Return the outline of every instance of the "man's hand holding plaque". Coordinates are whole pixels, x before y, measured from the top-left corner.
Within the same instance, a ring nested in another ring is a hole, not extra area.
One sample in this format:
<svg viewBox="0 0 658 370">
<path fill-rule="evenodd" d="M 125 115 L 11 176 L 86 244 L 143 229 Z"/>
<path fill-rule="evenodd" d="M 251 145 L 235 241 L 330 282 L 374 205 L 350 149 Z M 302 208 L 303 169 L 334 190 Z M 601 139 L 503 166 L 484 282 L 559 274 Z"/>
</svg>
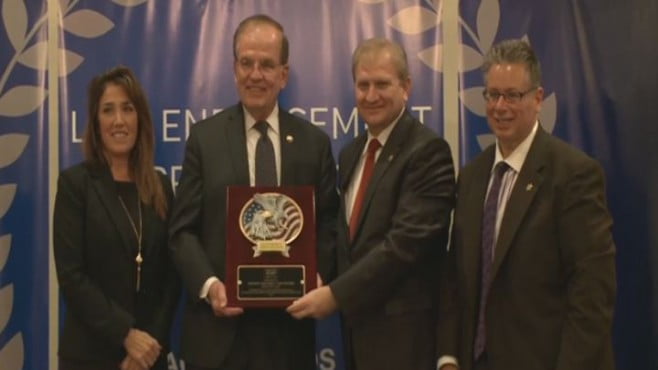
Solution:
<svg viewBox="0 0 658 370">
<path fill-rule="evenodd" d="M 317 319 L 323 319 L 335 312 L 338 307 L 334 296 L 329 286 L 323 286 L 321 279 L 318 275 L 318 286 L 316 289 L 312 290 L 302 297 L 294 301 L 286 310 L 290 314 L 297 319 L 301 319 L 309 317 Z"/>
<path fill-rule="evenodd" d="M 227 192 L 227 226 L 225 294 L 228 307 L 286 307 L 294 300 L 301 297 L 316 285 L 316 234 L 314 200 L 314 192 L 312 186 L 265 187 L 229 186 Z"/>
<path fill-rule="evenodd" d="M 240 307 L 231 307 L 227 306 L 227 299 L 225 285 L 221 281 L 217 280 L 212 283 L 209 289 L 207 297 L 215 315 L 221 317 L 230 317 L 239 315 L 243 313 L 243 309 Z"/>
</svg>

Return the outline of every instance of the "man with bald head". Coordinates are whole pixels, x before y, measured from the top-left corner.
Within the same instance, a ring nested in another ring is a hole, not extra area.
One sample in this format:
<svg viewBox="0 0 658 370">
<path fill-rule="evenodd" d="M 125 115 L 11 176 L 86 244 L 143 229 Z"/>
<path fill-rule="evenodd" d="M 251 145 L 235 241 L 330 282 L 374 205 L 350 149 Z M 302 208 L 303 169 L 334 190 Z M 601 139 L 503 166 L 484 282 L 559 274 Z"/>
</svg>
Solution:
<svg viewBox="0 0 658 370">
<path fill-rule="evenodd" d="M 189 295 L 184 312 L 181 343 L 181 352 L 188 369 L 257 370 L 309 370 L 315 368 L 314 322 L 310 320 L 297 321 L 281 309 L 244 310 L 237 307 L 228 307 L 224 279 L 229 271 L 225 271 L 226 238 L 226 188 L 230 185 L 310 185 L 314 186 L 317 221 L 318 269 L 324 281 L 329 281 L 335 272 L 334 241 L 335 218 L 338 200 L 335 185 L 335 165 L 328 136 L 317 127 L 280 109 L 277 99 L 288 80 L 288 42 L 281 25 L 266 15 L 256 15 L 242 21 L 234 34 L 234 72 L 240 103 L 194 125 L 187 142 L 182 172 L 170 221 L 170 245 L 173 257 Z"/>
<path fill-rule="evenodd" d="M 296 317 L 323 317 L 338 309 L 344 318 L 346 346 L 350 370 L 373 370 L 400 369 L 433 370 L 436 362 L 436 322 L 438 295 L 439 264 L 445 252 L 453 204 L 454 168 L 448 144 L 411 115 L 405 106 L 412 87 L 405 53 L 400 45 L 389 40 L 377 38 L 363 41 L 353 54 L 353 75 L 357 108 L 368 129 L 340 152 L 339 165 L 341 199 L 337 225 L 338 277 L 328 285 L 312 291 L 295 302 L 287 309 Z"/>
</svg>

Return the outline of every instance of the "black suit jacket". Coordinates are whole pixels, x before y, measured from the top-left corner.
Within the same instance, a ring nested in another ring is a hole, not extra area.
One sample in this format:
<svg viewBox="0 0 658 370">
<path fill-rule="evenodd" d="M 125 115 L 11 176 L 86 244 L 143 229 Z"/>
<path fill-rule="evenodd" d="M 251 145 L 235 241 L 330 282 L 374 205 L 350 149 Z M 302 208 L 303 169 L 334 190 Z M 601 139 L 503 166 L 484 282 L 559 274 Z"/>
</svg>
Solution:
<svg viewBox="0 0 658 370">
<path fill-rule="evenodd" d="M 435 368 L 435 331 L 439 266 L 441 257 L 445 252 L 454 197 L 454 168 L 448 144 L 405 111 L 393 129 L 377 160 L 365 197 L 358 228 L 354 240 L 349 241 L 349 227 L 345 215 L 345 194 L 367 140 L 367 135 L 363 134 L 343 149 L 339 161 L 339 174 L 342 197 L 338 220 L 338 267 L 339 275 L 330 287 L 344 316 L 349 337 L 349 350 L 358 370 L 407 369 L 422 370 Z"/>
<path fill-rule="evenodd" d="M 170 327 L 178 297 L 180 286 L 168 253 L 166 221 L 159 218 L 152 207 L 143 207 L 143 228 L 141 292 L 136 294 L 136 265 L 134 260 L 137 253 L 136 240 L 127 216 L 121 206 L 111 173 L 108 167 L 82 163 L 60 173 L 54 211 L 54 253 L 59 284 L 66 306 L 64 325 L 61 332 L 59 353 L 62 358 L 90 361 L 116 361 L 117 365 L 125 356 L 123 342 L 130 328 L 136 327 L 146 331 L 165 348 L 163 354 L 167 353 Z M 164 176 L 160 176 L 169 204 L 173 196 L 171 184 Z"/>
<path fill-rule="evenodd" d="M 611 329 L 615 296 L 614 244 L 611 235 L 612 221 L 606 206 L 603 171 L 598 164 L 583 153 L 543 131 L 539 127 L 508 201 L 495 248 L 491 286 L 486 308 L 488 369 L 561 370 L 608 370 L 614 367 L 611 339 Z M 472 370 L 474 340 L 479 306 L 481 225 L 484 203 L 496 146 L 491 146 L 464 168 L 460 175 L 454 224 L 450 266 L 454 267 L 454 286 L 446 291 L 452 298 L 446 301 L 456 303 L 443 317 L 442 342 L 439 349 L 442 354 L 457 354 L 462 370 Z M 446 330 L 451 324 L 454 331 Z"/>
<path fill-rule="evenodd" d="M 225 276 L 225 239 L 226 187 L 230 185 L 249 185 L 249 176 L 243 110 L 242 105 L 235 105 L 193 126 L 186 145 L 185 157 L 170 227 L 171 246 L 173 257 L 190 297 L 185 309 L 181 347 L 183 358 L 197 366 L 216 367 L 226 358 L 233 342 L 238 322 L 244 318 L 216 318 L 209 305 L 198 297 L 200 290 L 208 278 L 216 276 L 223 281 Z M 337 206 L 337 196 L 335 184 L 335 165 L 328 136 L 309 122 L 281 110 L 279 114 L 281 159 L 281 185 L 311 185 L 315 186 L 318 241 L 318 268 L 323 279 L 329 282 L 335 270 L 334 244 L 335 236 L 335 217 Z M 313 331 L 306 334 L 309 341 L 313 341 Z M 285 139 L 292 136 L 291 141 Z"/>
</svg>

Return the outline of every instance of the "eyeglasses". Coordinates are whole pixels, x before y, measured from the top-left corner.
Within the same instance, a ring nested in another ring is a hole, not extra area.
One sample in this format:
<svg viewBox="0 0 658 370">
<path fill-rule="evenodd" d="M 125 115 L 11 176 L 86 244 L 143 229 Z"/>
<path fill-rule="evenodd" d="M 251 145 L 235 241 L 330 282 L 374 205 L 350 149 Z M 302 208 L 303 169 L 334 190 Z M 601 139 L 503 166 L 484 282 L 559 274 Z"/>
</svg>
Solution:
<svg viewBox="0 0 658 370">
<path fill-rule="evenodd" d="M 262 73 L 265 74 L 273 73 L 280 64 L 278 64 L 272 60 L 268 59 L 261 60 L 257 61 L 253 59 L 249 58 L 241 58 L 236 62 L 241 70 L 247 73 L 250 73 L 257 69 Z"/>
<path fill-rule="evenodd" d="M 504 93 L 501 93 L 497 91 L 492 91 L 484 90 L 482 94 L 487 103 L 493 104 L 499 101 L 501 96 L 505 102 L 511 104 L 519 103 L 523 98 L 527 94 L 537 89 L 534 87 L 526 91 L 522 92 L 516 91 L 512 91 Z"/>
</svg>

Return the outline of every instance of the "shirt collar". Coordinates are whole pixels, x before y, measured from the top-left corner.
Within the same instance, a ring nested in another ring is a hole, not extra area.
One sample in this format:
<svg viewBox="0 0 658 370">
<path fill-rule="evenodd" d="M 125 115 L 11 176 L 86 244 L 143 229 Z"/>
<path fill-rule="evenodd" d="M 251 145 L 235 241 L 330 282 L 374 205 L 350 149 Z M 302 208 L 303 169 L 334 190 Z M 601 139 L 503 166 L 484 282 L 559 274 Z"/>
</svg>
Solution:
<svg viewBox="0 0 658 370">
<path fill-rule="evenodd" d="M 381 131 L 378 136 L 372 136 L 368 130 L 368 138 L 367 143 L 374 138 L 376 138 L 380 143 L 382 148 L 383 147 L 384 147 L 392 131 L 399 121 L 401 117 L 405 111 L 406 107 L 403 107 L 403 108 L 392 124 L 391 124 Z"/>
<path fill-rule="evenodd" d="M 266 120 L 270 127 L 274 132 L 274 133 L 279 134 L 279 110 L 278 103 L 276 103 L 272 111 Z M 244 118 L 245 126 L 245 130 L 247 131 L 253 128 L 256 122 L 255 118 L 251 115 L 247 109 L 243 105 L 243 111 L 245 119 Z"/>
<path fill-rule="evenodd" d="M 538 121 L 536 121 L 531 132 L 513 151 L 506 159 L 503 159 L 500 149 L 499 144 L 497 139 L 496 142 L 496 146 L 494 163 L 492 169 L 495 168 L 498 163 L 503 161 L 507 163 L 516 173 L 519 173 L 524 163 L 528 153 L 533 140 L 536 134 L 538 127 Z"/>
</svg>

